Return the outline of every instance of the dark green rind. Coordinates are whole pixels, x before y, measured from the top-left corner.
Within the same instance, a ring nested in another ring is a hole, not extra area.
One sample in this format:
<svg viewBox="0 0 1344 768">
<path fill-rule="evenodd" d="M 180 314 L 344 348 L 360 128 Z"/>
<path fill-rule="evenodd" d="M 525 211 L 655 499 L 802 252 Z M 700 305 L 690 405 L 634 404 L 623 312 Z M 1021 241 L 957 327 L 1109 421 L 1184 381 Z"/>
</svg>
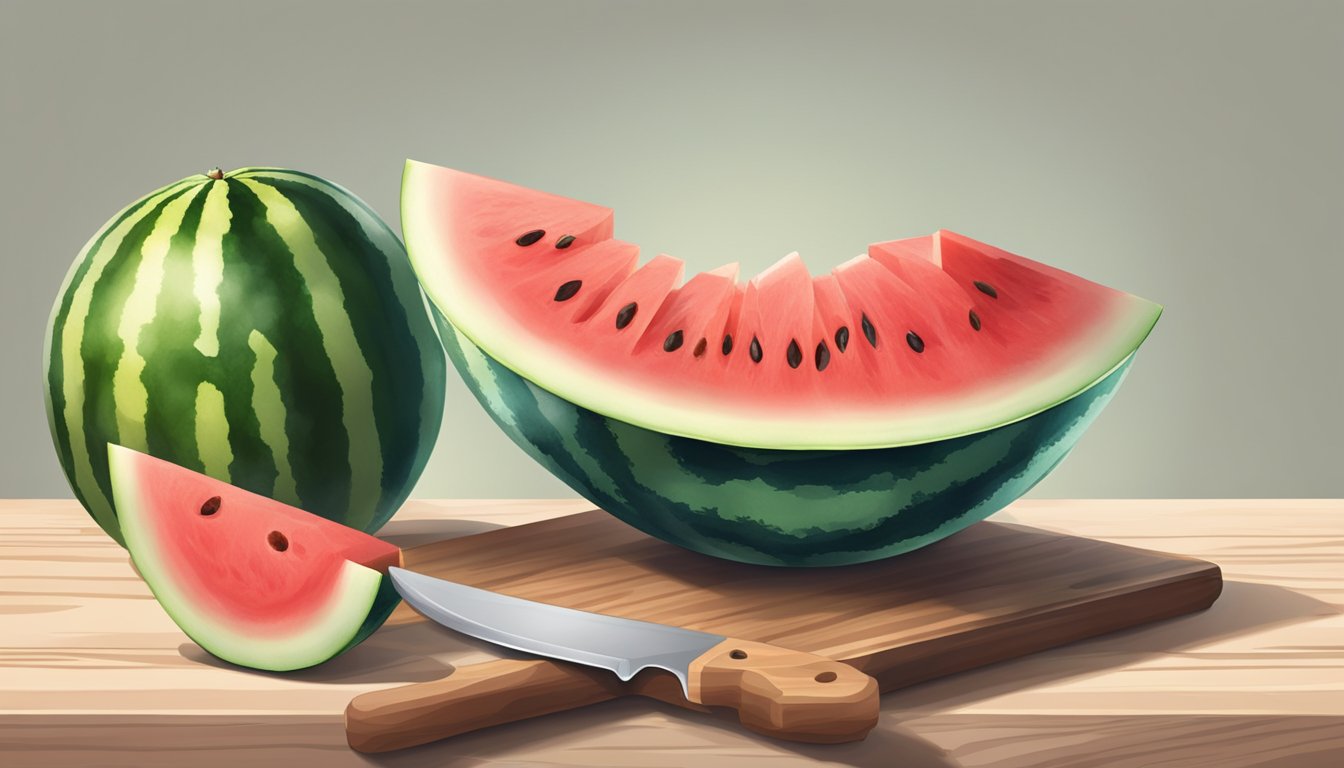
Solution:
<svg viewBox="0 0 1344 768">
<path fill-rule="evenodd" d="M 141 376 L 147 392 L 148 405 L 145 421 L 148 453 L 159 456 L 175 456 L 179 465 L 202 471 L 195 431 L 182 429 L 181 424 L 195 424 L 195 386 L 187 394 L 178 390 L 181 382 L 205 381 L 205 358 L 193 348 L 182 350 L 174 339 L 183 335 L 196 336 L 200 331 L 199 309 L 192 294 L 193 270 L 189 259 L 165 259 L 163 284 L 155 303 L 154 318 L 141 334 L 141 348 L 147 361 L 156 360 L 166 353 L 173 356 L 172 365 L 147 365 Z M 172 252 L 190 252 L 209 190 L 203 190 L 194 197 L 172 242 Z M 86 380 L 86 389 L 98 386 L 96 382 Z M 99 450 L 101 446 L 91 445 L 89 450 Z"/>
<path fill-rule="evenodd" d="M 44 378 L 49 419 L 58 458 L 76 496 L 87 509 L 95 495 L 112 504 L 105 445 L 125 441 L 119 434 L 111 383 L 125 343 L 117 334 L 145 241 L 169 203 L 182 195 L 195 196 L 164 260 L 164 280 L 156 289 L 154 318 L 134 341 L 146 362 L 141 377 L 147 392 L 146 443 L 130 446 L 197 471 L 204 469 L 196 444 L 228 444 L 233 460 L 222 480 L 367 531 L 377 530 L 404 502 L 425 465 L 440 427 L 447 362 L 421 301 L 409 307 L 402 297 L 421 293 L 397 237 L 362 202 L 339 187 L 307 174 L 292 174 L 324 188 L 320 190 L 271 178 L 259 180 L 280 189 L 313 231 L 324 257 L 341 283 L 359 351 L 372 373 L 373 404 L 384 468 L 379 498 L 372 504 L 350 502 L 348 439 L 342 424 L 342 397 L 314 320 L 309 289 L 294 269 L 293 258 L 266 219 L 254 194 L 230 178 L 216 183 L 200 175 L 162 189 L 171 191 L 130 230 L 93 286 L 88 320 L 78 346 L 65 349 L 61 342 L 74 292 L 83 284 L 107 234 L 119 222 L 144 212 L 153 193 L 119 213 L 73 267 L 55 306 L 48 332 Z M 200 312 L 192 293 L 194 237 L 211 183 L 228 184 L 232 225 L 222 244 L 225 273 L 220 293 L 219 355 L 205 357 L 194 345 L 200 330 Z M 276 347 L 275 372 L 286 413 L 285 430 L 297 495 L 276 493 L 277 468 L 253 410 L 250 374 L 255 358 L 247 339 L 256 328 Z M 79 358 L 82 375 L 76 406 L 82 414 L 85 443 L 94 483 L 78 483 L 69 427 L 65 422 L 64 360 Z M 204 381 L 214 385 L 223 395 L 228 434 L 195 434 L 195 388 Z M 368 213 L 381 229 L 375 233 L 395 257 L 385 257 L 338 200 Z M 104 531 L 124 545 L 116 525 Z"/>
<path fill-rule="evenodd" d="M 118 442 L 120 438 L 112 392 L 112 381 L 123 347 L 116 323 L 134 285 L 135 272 L 141 260 L 141 247 L 166 207 L 182 195 L 196 195 L 200 187 L 189 187 L 170 196 L 130 229 L 100 276 L 90 302 L 89 318 L 107 315 L 111 307 L 114 319 L 104 323 L 86 325 L 85 333 L 77 349 L 62 349 L 62 354 L 79 357 L 84 375 L 82 413 L 85 437 L 96 434 L 101 444 L 95 449 L 88 449 L 91 468 L 96 484 L 92 489 L 75 483 L 75 465 L 63 466 L 77 497 L 87 508 L 89 496 L 97 492 L 111 504 L 111 489 L 106 456 L 106 444 Z M 64 320 L 52 331 L 52 348 L 56 350 L 63 327 Z M 53 366 L 48 379 L 59 383 L 53 387 L 63 386 L 60 369 Z M 57 451 L 64 457 L 73 453 L 73 445 L 67 442 Z M 73 293 L 80 283 L 73 282 L 66 293 Z M 113 536 L 120 544 L 124 544 L 118 530 Z M 90 251 L 85 261 L 92 261 L 97 255 Z"/>
<path fill-rule="evenodd" d="M 441 354 L 423 360 L 419 346 L 424 340 L 417 332 L 427 325 L 423 306 L 405 307 L 395 300 L 393 285 L 398 278 L 393 265 L 381 260 L 361 258 L 362 253 L 376 253 L 378 247 L 365 233 L 359 222 L 345 211 L 330 205 L 329 196 L 306 184 L 287 181 L 278 176 L 258 178 L 283 193 L 312 228 L 317 243 L 337 277 L 347 301 L 357 306 L 383 307 L 385 311 L 362 316 L 353 329 L 372 372 L 373 401 L 379 427 L 380 450 L 384 461 L 383 490 L 397 505 L 378 509 L 376 524 L 380 526 L 404 500 L 406 494 L 399 492 L 413 484 L 422 470 L 438 428 L 427 436 L 419 409 L 406 408 L 405 403 L 420 403 L 426 396 L 426 388 L 435 387 L 442 393 L 447 364 Z M 418 285 L 409 274 L 400 277 L 410 280 L 418 296 Z"/>
<path fill-rule="evenodd" d="M 49 361 L 44 376 L 45 403 L 49 415 L 64 412 L 65 400 L 62 385 L 63 350 L 54 341 L 67 320 L 74 294 L 73 286 L 82 281 L 91 265 L 92 258 L 83 258 L 73 265 L 63 284 L 61 293 L 54 306 L 49 322 L 48 336 L 43 355 Z M 120 224 L 144 211 L 153 196 L 149 195 L 130 205 L 106 223 L 86 250 L 91 255 L 102 247 L 107 237 Z M 48 418 L 58 456 L 58 460 L 68 477 L 74 477 L 74 462 L 67 425 L 61 420 Z M 188 179 L 166 187 L 165 191 L 189 185 Z M 79 502 L 87 507 L 88 503 L 75 488 Z M 113 535 L 118 542 L 123 543 L 118 533 Z"/>
<path fill-rule="evenodd" d="M 926 444 L 880 449 L 825 451 L 795 451 L 725 446 L 651 431 L 583 409 L 529 382 L 484 353 L 436 312 L 444 348 L 463 378 L 495 421 L 524 451 L 589 500 L 625 522 L 655 537 L 707 555 L 765 565 L 832 566 L 876 560 L 917 549 L 984 519 L 1028 491 L 1063 459 L 1121 384 L 1133 356 L 1091 388 L 1069 400 L 1024 420 L 978 434 Z"/>
<path fill-rule="evenodd" d="M 344 265 L 339 269 L 343 288 L 363 282 L 363 267 L 387 271 L 374 282 L 389 311 L 381 320 L 384 325 L 380 333 L 368 334 L 366 329 L 356 328 L 356 334 L 376 340 L 373 346 L 390 345 L 390 351 L 379 352 L 364 344 L 365 355 L 380 354 L 386 365 L 374 365 L 374 388 L 383 390 L 383 395 L 375 394 L 376 405 L 390 400 L 399 406 L 384 410 L 386 420 L 396 426 L 389 429 L 380 420 L 380 441 L 384 458 L 383 487 L 391 504 L 377 510 L 373 525 L 378 528 L 404 502 L 426 465 L 434 447 L 442 419 L 447 362 L 428 317 L 424 295 L 397 234 L 363 200 L 341 186 L 316 175 L 291 169 L 252 166 L 232 174 L 237 178 L 252 178 L 277 187 L 283 192 L 303 189 L 303 182 L 321 187 L 321 194 L 363 212 L 373 233 L 364 231 L 351 213 L 334 209 L 329 219 L 336 242 L 357 242 L 371 254 L 380 247 L 398 252 L 401 257 L 392 262 L 365 259 L 364 264 Z M 419 413 L 403 404 L 414 401 L 420 403 Z M 413 353 L 404 342 L 410 337 L 418 348 Z M 393 377 L 377 375 L 384 369 L 397 372 Z M 298 200 L 290 193 L 290 199 L 298 206 Z"/>
<path fill-rule="evenodd" d="M 220 360 L 234 362 L 216 367 L 215 376 L 223 379 L 226 408 L 236 403 L 241 413 L 228 413 L 231 428 L 228 437 L 234 458 L 227 481 L 247 490 L 268 495 L 318 515 L 343 522 L 360 512 L 349 509 L 351 474 L 348 437 L 342 419 L 342 393 L 332 359 L 327 356 L 313 306 L 313 298 L 292 258 L 271 258 L 291 254 L 281 236 L 266 218 L 263 203 L 242 183 L 227 178 L 234 227 L 224 236 L 224 279 L 221 287 Z M 275 374 L 286 410 L 286 430 L 297 497 L 293 502 L 275 493 L 276 466 L 261 437 L 260 425 L 252 414 L 253 387 L 250 374 L 255 357 L 247 341 L 252 328 L 261 331 L 276 349 Z M 235 420 L 242 420 L 241 429 L 232 428 Z"/>
</svg>

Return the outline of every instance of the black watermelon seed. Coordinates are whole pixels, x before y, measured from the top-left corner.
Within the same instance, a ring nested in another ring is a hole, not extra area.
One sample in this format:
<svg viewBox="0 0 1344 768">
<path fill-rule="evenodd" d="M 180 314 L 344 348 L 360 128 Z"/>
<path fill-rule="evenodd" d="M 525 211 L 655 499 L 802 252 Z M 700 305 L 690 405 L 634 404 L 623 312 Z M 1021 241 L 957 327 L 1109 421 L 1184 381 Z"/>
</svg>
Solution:
<svg viewBox="0 0 1344 768">
<path fill-rule="evenodd" d="M 615 325 L 618 330 L 623 329 L 628 326 L 635 316 L 638 307 L 636 302 L 631 302 L 623 307 L 618 312 L 616 316 Z"/>
<path fill-rule="evenodd" d="M 877 347 L 877 333 L 873 325 L 865 313 L 861 317 L 861 328 L 866 338 L 874 349 Z"/>
<path fill-rule="evenodd" d="M 731 351 L 733 347 L 733 339 L 731 334 L 725 334 L 721 347 L 723 355 L 728 355 Z"/>
<path fill-rule="evenodd" d="M 906 338 L 907 342 L 911 349 L 917 353 L 922 353 L 925 348 L 925 344 L 918 334 L 913 331 L 908 331 Z"/>
<path fill-rule="evenodd" d="M 557 240 L 555 247 L 558 249 L 566 249 L 575 241 L 575 237 L 572 235 L 566 235 Z"/>
<path fill-rule="evenodd" d="M 801 365 L 802 359 L 802 352 L 796 340 L 791 340 L 786 352 L 786 358 L 788 363 L 791 368 L 796 369 Z"/>
<path fill-rule="evenodd" d="M 973 310 L 969 310 L 969 321 L 972 328 L 976 331 L 980 331 L 982 326 L 981 320 L 977 313 Z"/>
<path fill-rule="evenodd" d="M 218 512 L 221 506 L 221 498 L 218 496 L 213 496 L 206 500 L 201 506 L 200 511 L 200 515 L 205 516 L 211 516 Z"/>
<path fill-rule="evenodd" d="M 520 246 L 529 246 L 539 241 L 545 234 L 545 230 L 537 229 L 528 232 L 518 237 L 515 242 Z"/>
<path fill-rule="evenodd" d="M 847 348 L 850 333 L 847 326 L 842 326 L 835 332 L 835 342 L 839 351 L 843 353 Z"/>
<path fill-rule="evenodd" d="M 825 341 L 821 341 L 818 345 L 815 352 L 815 366 L 818 371 L 824 371 L 830 361 L 830 354 L 829 349 Z"/>
<path fill-rule="evenodd" d="M 697 343 L 693 351 L 693 356 L 698 358 L 704 354 L 707 347 L 707 340 L 702 337 Z"/>
<path fill-rule="evenodd" d="M 558 288 L 554 298 L 555 301 L 562 302 L 572 298 L 580 289 L 582 284 L 582 280 L 572 280 L 563 284 Z"/>
<path fill-rule="evenodd" d="M 998 296 L 996 289 L 990 284 L 980 281 L 974 281 L 974 285 L 978 290 L 992 298 L 997 298 Z"/>
<path fill-rule="evenodd" d="M 682 330 L 676 330 L 667 336 L 663 344 L 664 351 L 671 352 L 681 347 L 683 342 L 683 334 Z"/>
<path fill-rule="evenodd" d="M 287 550 L 289 546 L 288 538 L 282 533 L 278 531 L 271 531 L 267 537 L 268 544 L 275 550 L 279 552 L 283 552 Z"/>
<path fill-rule="evenodd" d="M 749 353 L 751 358 L 754 363 L 760 363 L 763 357 L 763 353 L 762 348 L 756 336 L 753 337 L 749 347 Z"/>
</svg>

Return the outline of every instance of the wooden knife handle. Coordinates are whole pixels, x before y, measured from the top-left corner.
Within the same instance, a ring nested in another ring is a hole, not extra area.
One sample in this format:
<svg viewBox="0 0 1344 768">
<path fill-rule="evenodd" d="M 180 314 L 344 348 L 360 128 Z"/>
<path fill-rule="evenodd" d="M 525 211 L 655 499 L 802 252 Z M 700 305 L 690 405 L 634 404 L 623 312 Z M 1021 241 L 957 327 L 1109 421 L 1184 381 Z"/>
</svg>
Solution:
<svg viewBox="0 0 1344 768">
<path fill-rule="evenodd" d="M 459 667 L 443 679 L 368 692 L 355 697 L 344 712 L 348 746 L 364 753 L 386 752 L 420 745 L 463 733 L 576 708 L 627 695 L 641 695 L 702 712 L 711 705 L 737 709 L 739 720 L 748 728 L 780 739 L 821 743 L 861 740 L 877 721 L 878 697 L 876 681 L 850 666 L 813 655 L 748 641 L 727 640 L 692 663 L 689 677 L 695 697 L 689 702 L 672 675 L 642 676 L 625 684 L 609 671 L 544 659 L 500 660 Z M 749 654 L 745 660 L 733 656 L 734 649 Z"/>
<path fill-rule="evenodd" d="M 776 738 L 817 743 L 836 743 L 861 740 L 876 725 L 880 709 L 879 690 L 876 680 L 849 665 L 804 652 L 784 649 L 772 645 L 728 638 L 691 663 L 688 678 L 689 700 L 706 705 L 735 708 L 744 727 Z"/>
<path fill-rule="evenodd" d="M 349 747 L 367 753 L 385 752 L 415 746 L 466 732 L 589 705 L 624 695 L 624 685 L 609 671 L 539 659 L 507 659 L 459 667 L 440 680 L 373 691 L 356 696 L 345 709 L 345 725 Z"/>
</svg>

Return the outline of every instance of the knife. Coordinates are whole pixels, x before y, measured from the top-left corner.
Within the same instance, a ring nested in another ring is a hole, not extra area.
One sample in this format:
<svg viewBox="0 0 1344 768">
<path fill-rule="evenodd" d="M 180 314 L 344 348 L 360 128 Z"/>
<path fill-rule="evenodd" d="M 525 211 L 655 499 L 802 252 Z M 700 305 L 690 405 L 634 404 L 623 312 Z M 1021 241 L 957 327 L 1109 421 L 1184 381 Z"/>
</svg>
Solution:
<svg viewBox="0 0 1344 768">
<path fill-rule="evenodd" d="M 392 566 L 388 571 L 397 590 L 412 608 L 445 627 L 507 648 L 614 672 L 619 681 L 629 681 L 642 670 L 654 668 L 672 673 L 687 701 L 709 707 L 727 707 L 735 710 L 744 727 L 769 736 L 794 741 L 832 743 L 861 740 L 877 722 L 879 703 L 877 681 L 851 666 L 805 652 L 715 634 L 545 604 L 475 588 Z M 358 696 L 347 711 L 347 733 L 352 745 L 365 751 L 381 751 L 430 741 L 450 734 L 432 732 L 429 721 L 436 715 L 508 723 L 508 712 L 477 718 L 474 713 L 434 712 L 445 704 L 461 706 L 462 696 L 428 697 L 397 707 L 394 699 L 380 703 L 367 698 L 384 692 Z M 592 672 L 590 685 L 598 695 L 611 676 Z M 537 701 L 518 701 L 517 707 L 538 714 Z M 499 702 L 498 690 L 488 690 L 490 700 Z M 475 680 L 464 683 L 489 687 L 487 681 Z M 516 662 L 523 674 L 527 662 Z"/>
</svg>

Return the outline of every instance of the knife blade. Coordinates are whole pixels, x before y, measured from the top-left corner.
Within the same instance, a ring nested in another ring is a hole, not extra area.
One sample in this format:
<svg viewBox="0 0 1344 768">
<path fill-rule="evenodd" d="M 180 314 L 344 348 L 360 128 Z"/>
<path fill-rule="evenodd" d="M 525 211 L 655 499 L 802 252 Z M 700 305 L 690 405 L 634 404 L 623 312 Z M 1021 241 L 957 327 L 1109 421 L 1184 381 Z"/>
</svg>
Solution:
<svg viewBox="0 0 1344 768">
<path fill-rule="evenodd" d="M 690 663 L 727 639 L 723 636 L 664 625 L 589 612 L 525 600 L 393 567 L 388 569 L 397 590 L 412 607 L 435 622 L 459 632 L 507 648 L 610 670 L 625 682 L 645 668 L 656 667 L 673 673 L 682 684 L 683 692 L 688 692 L 688 672 Z"/>
<path fill-rule="evenodd" d="M 876 723 L 879 709 L 877 681 L 853 667 L 812 654 L 706 632 L 557 606 L 493 592 L 392 566 L 388 572 L 397 590 L 410 606 L 431 620 L 463 634 L 515 650 L 611 671 L 623 682 L 652 667 L 675 674 L 688 701 L 735 709 L 744 727 L 772 736 L 796 741 L 833 742 L 861 740 Z"/>
</svg>

